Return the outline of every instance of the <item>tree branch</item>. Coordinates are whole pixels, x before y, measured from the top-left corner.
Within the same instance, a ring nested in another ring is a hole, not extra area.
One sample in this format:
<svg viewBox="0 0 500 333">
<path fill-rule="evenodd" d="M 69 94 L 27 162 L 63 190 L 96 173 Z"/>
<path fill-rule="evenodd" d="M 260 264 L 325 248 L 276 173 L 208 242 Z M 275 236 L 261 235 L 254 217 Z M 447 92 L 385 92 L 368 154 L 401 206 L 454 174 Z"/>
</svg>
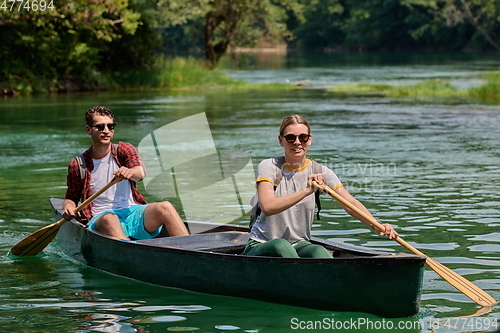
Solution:
<svg viewBox="0 0 500 333">
<path fill-rule="evenodd" d="M 486 30 L 481 27 L 476 19 L 473 14 L 468 4 L 465 0 L 461 0 L 461 2 L 465 11 L 465 15 L 466 17 L 469 21 L 486 39 L 497 51 L 500 51 L 500 45 L 496 43 L 486 31 Z"/>
</svg>

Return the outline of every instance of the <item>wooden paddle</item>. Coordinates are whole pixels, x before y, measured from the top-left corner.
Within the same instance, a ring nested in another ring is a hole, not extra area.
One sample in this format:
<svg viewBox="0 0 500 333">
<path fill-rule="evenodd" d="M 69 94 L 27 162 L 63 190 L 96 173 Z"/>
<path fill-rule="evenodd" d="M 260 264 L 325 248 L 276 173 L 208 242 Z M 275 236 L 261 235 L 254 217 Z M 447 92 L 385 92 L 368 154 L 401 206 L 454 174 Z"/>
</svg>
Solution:
<svg viewBox="0 0 500 333">
<path fill-rule="evenodd" d="M 63 218 L 57 222 L 44 227 L 27 236 L 11 248 L 10 253 L 19 256 L 34 256 L 41 252 L 54 238 L 60 228 L 67 220 Z M 104 192 L 119 181 L 116 177 L 107 184 L 82 203 L 75 209 L 75 213 L 79 212 Z"/>
<path fill-rule="evenodd" d="M 426 260 L 427 265 L 443 278 L 445 280 L 476 303 L 482 306 L 492 306 L 498 303 L 496 300 L 484 291 L 457 273 L 436 261 L 428 257 Z M 313 180 L 312 184 L 327 193 L 340 203 L 361 216 L 372 224 L 377 230 L 384 231 L 385 227 L 377 221 L 360 210 L 329 187 L 325 185 L 320 185 Z M 425 255 L 402 239 L 398 236 L 395 240 L 396 241 L 410 251 L 418 255 Z"/>
</svg>

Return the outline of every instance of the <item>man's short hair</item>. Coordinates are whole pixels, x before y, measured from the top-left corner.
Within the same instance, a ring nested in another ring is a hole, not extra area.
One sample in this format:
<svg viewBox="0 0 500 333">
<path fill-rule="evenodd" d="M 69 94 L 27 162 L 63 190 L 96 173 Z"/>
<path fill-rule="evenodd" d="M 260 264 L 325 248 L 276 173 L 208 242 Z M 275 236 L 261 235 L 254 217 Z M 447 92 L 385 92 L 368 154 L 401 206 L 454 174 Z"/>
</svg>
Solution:
<svg viewBox="0 0 500 333">
<path fill-rule="evenodd" d="M 102 106 L 96 106 L 91 109 L 89 109 L 85 114 L 86 125 L 91 126 L 93 125 L 93 119 L 94 115 L 106 116 L 111 117 L 114 123 L 115 118 L 111 110 L 106 107 Z"/>
</svg>

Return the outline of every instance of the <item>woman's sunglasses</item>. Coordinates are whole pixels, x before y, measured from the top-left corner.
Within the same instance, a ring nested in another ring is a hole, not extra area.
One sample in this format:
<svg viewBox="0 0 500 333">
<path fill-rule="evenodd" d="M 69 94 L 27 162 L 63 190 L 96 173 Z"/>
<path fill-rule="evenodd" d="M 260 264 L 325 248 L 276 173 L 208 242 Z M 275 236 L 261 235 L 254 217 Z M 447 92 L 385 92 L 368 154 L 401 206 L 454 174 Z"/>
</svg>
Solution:
<svg viewBox="0 0 500 333">
<path fill-rule="evenodd" d="M 298 138 L 301 144 L 304 144 L 309 141 L 311 135 L 309 134 L 303 134 L 297 135 L 290 134 L 282 136 L 285 140 L 287 143 L 291 144 L 295 143 L 296 140 L 298 136 Z"/>
<path fill-rule="evenodd" d="M 90 126 L 90 127 L 94 127 L 98 129 L 99 131 L 103 131 L 107 125 L 107 128 L 111 131 L 115 129 L 116 125 L 116 123 L 109 123 L 107 124 L 98 124 Z"/>
</svg>

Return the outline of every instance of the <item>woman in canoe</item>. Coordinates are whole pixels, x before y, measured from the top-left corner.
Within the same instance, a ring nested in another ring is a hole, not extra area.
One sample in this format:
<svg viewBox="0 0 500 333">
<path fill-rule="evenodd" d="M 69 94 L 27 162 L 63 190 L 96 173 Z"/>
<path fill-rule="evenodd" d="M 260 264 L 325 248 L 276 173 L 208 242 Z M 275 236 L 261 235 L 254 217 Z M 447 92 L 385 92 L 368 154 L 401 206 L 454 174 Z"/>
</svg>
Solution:
<svg viewBox="0 0 500 333">
<path fill-rule="evenodd" d="M 278 139 L 279 144 L 284 148 L 284 156 L 262 160 L 258 167 L 257 188 L 257 195 L 259 208 L 251 227 L 250 238 L 243 254 L 262 256 L 332 258 L 330 254 L 323 246 L 310 244 L 311 228 L 314 217 L 315 203 L 314 193 L 316 189 L 312 184 L 313 180 L 320 184 L 325 184 L 370 217 L 372 216 L 363 204 L 354 198 L 342 185 L 336 174 L 330 169 L 311 160 L 306 157 L 307 152 L 312 143 L 312 138 L 310 126 L 306 119 L 298 115 L 292 115 L 284 119 L 281 124 Z M 384 224 L 385 230 L 379 234 L 394 239 L 399 235 L 390 224 Z M 371 228 L 371 223 L 346 207 L 343 207 L 348 213 Z"/>
</svg>

